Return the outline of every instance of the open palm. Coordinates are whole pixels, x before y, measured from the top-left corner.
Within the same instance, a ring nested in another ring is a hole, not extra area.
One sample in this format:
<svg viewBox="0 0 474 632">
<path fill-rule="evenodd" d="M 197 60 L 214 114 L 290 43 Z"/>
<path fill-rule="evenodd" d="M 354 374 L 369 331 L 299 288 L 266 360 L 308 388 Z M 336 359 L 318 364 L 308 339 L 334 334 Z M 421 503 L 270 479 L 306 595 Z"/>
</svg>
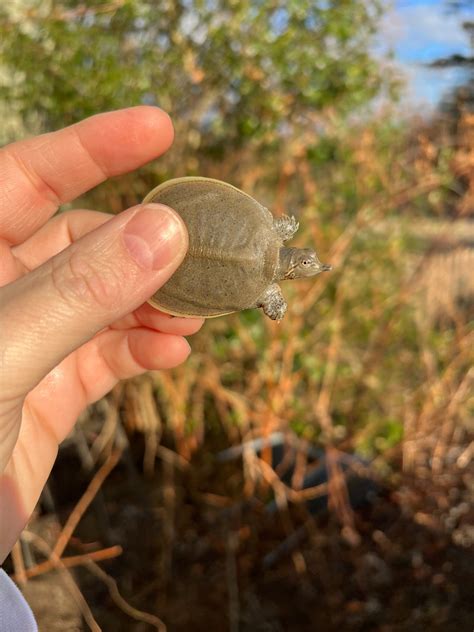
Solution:
<svg viewBox="0 0 474 632">
<path fill-rule="evenodd" d="M 30 516 L 54 463 L 59 443 L 66 437 L 82 409 L 108 392 L 117 381 L 149 370 L 173 367 L 186 359 L 190 347 L 183 337 L 199 330 L 202 320 L 172 318 L 144 304 L 181 263 L 187 248 L 187 233 L 181 221 L 171 209 L 157 205 L 137 206 L 116 216 L 78 209 L 52 217 L 61 203 L 67 202 L 109 177 L 132 170 L 164 152 L 173 140 L 173 128 L 168 116 L 158 108 L 140 107 L 99 115 L 60 131 L 16 143 L 0 150 L 0 562 L 5 558 Z"/>
</svg>

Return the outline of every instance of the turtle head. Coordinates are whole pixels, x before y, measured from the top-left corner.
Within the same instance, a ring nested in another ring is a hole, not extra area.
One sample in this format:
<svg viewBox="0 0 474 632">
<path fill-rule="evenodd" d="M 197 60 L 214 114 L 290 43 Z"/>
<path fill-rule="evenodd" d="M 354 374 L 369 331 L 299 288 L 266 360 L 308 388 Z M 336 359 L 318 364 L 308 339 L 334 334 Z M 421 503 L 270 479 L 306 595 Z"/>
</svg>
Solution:
<svg viewBox="0 0 474 632">
<path fill-rule="evenodd" d="M 290 279 L 310 277 L 324 271 L 328 271 L 332 269 L 331 265 L 321 263 L 316 253 L 313 249 L 288 248 L 280 248 L 279 279 Z"/>
</svg>

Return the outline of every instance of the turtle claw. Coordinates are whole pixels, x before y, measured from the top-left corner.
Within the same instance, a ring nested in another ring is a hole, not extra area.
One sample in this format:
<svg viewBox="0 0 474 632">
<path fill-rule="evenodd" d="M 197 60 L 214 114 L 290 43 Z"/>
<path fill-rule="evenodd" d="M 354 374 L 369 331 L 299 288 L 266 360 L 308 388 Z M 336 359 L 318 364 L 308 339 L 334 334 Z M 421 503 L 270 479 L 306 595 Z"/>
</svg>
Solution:
<svg viewBox="0 0 474 632">
<path fill-rule="evenodd" d="M 281 217 L 274 219 L 273 227 L 283 241 L 287 241 L 293 237 L 297 231 L 299 227 L 299 223 L 294 216 L 283 215 Z"/>
<path fill-rule="evenodd" d="M 260 300 L 258 306 L 262 308 L 265 314 L 271 319 L 280 322 L 283 318 L 287 309 L 287 304 L 281 292 L 279 285 L 275 283 L 270 285 L 267 289 L 264 295 Z"/>
</svg>

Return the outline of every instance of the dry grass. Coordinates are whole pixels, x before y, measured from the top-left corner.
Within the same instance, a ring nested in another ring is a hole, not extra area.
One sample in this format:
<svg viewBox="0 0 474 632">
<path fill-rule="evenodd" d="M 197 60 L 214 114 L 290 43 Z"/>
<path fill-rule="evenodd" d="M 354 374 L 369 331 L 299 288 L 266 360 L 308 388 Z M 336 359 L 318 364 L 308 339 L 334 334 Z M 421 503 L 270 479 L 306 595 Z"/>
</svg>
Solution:
<svg viewBox="0 0 474 632">
<path fill-rule="evenodd" d="M 127 447 L 127 436 L 144 435 L 143 472 L 151 480 L 160 462 L 162 489 L 160 504 L 163 543 L 159 574 L 163 582 L 170 578 L 180 504 L 175 473 L 192 471 L 192 460 L 206 449 L 239 445 L 280 432 L 301 438 L 291 483 L 285 482 L 272 466 L 270 446 L 257 453 L 246 448 L 242 452 L 242 476 L 238 485 L 212 485 L 197 492 L 204 505 L 226 509 L 273 494 L 280 510 L 329 492 L 330 505 L 338 518 L 345 541 L 357 548 L 360 541 L 338 454 L 357 451 L 371 461 L 372 472 L 384 476 L 413 473 L 435 481 L 454 466 L 464 470 L 472 459 L 473 353 L 474 244 L 466 241 L 445 218 L 449 213 L 466 218 L 473 213 L 474 172 L 472 158 L 473 117 L 465 114 L 459 121 L 457 134 L 437 142 L 421 127 L 415 144 L 381 122 L 353 131 L 329 128 L 326 151 L 332 160 L 316 159 L 308 148 L 321 149 L 316 137 L 294 138 L 269 167 L 255 165 L 245 153 L 231 158 L 223 166 L 207 165 L 205 174 L 231 180 L 280 213 L 292 209 L 303 224 L 294 244 L 316 243 L 322 260 L 333 264 L 334 271 L 315 280 L 284 286 L 291 309 L 279 325 L 253 311 L 210 321 L 191 342 L 194 352 L 187 364 L 173 371 L 154 373 L 120 386 L 85 418 L 86 426 L 99 415 L 100 423 L 90 448 L 93 461 L 107 459 L 56 541 L 46 566 L 24 570 L 18 551 L 14 561 L 18 580 L 60 566 L 65 573 L 69 558 L 60 559 L 80 517 L 115 457 L 114 446 Z M 229 529 L 225 547 L 231 629 L 238 629 L 237 540 L 242 536 Z M 308 464 L 306 447 L 316 445 L 326 450 L 329 479 L 313 488 L 301 489 Z M 436 222 L 443 212 L 445 239 L 413 231 L 414 220 Z M 298 549 L 293 554 L 294 567 L 305 573 L 305 558 Z M 289 513 L 282 512 L 286 534 L 296 531 Z M 91 565 L 101 556 L 97 552 L 73 561 Z M 119 597 L 120 605 L 133 617 L 145 619 Z M 76 595 L 87 620 L 92 617 L 80 597 Z M 450 250 L 440 251 L 447 238 Z M 157 618 L 150 624 L 162 629 Z"/>
<path fill-rule="evenodd" d="M 279 210 L 298 208 L 303 229 L 294 242 L 298 245 L 317 243 L 321 257 L 334 265 L 334 273 L 283 288 L 290 300 L 290 313 L 279 325 L 250 312 L 209 323 L 193 341 L 194 355 L 189 364 L 172 372 L 156 374 L 134 388 L 140 403 L 127 405 L 153 410 L 155 400 L 159 408 L 136 419 L 137 430 L 144 422 L 148 430 L 152 418 L 160 435 L 164 425 L 173 435 L 178 453 L 188 460 L 205 439 L 207 425 L 217 422 L 232 442 L 292 429 L 304 437 L 346 449 L 358 447 L 374 457 L 399 442 L 408 418 L 422 416 L 422 431 L 432 437 L 433 427 L 426 427 L 427 408 L 433 426 L 457 392 L 455 410 L 450 410 L 462 427 L 467 420 L 469 388 L 463 388 L 472 360 L 472 315 L 474 247 L 456 234 L 455 223 L 444 224 L 446 233 L 433 237 L 414 233 L 411 219 L 438 207 L 449 182 L 448 173 L 441 170 L 443 147 L 437 149 L 426 137 L 419 137 L 418 155 L 400 159 L 395 146 L 382 161 L 375 131 L 371 129 L 346 141 L 351 148 L 353 164 L 343 166 L 349 172 L 355 165 L 360 176 L 354 185 L 361 203 L 350 218 L 345 210 L 338 211 L 330 182 L 323 188 L 297 142 L 279 170 L 274 205 Z M 252 192 L 263 175 L 253 169 L 251 176 L 240 178 Z M 463 146 L 452 156 L 449 166 L 458 174 L 460 157 L 469 154 Z M 444 395 L 431 404 L 430 383 L 441 382 Z M 468 116 L 459 123 L 462 129 L 473 122 Z M 414 163 L 416 172 L 407 182 L 407 174 Z M 451 250 L 440 251 L 447 237 Z M 325 212 L 331 198 L 336 209 Z M 463 192 L 470 197 L 470 179 Z M 315 199 L 319 201 L 319 217 L 316 213 Z M 469 173 L 462 167 L 463 179 Z"/>
</svg>

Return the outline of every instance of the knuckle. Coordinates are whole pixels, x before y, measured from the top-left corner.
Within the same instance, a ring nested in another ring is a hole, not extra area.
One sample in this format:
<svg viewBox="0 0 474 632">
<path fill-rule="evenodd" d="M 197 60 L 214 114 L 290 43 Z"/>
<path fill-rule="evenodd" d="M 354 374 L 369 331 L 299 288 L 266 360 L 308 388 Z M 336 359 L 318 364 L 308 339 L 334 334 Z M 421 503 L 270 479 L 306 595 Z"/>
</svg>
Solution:
<svg viewBox="0 0 474 632">
<path fill-rule="evenodd" d="M 119 279 L 119 274 L 110 267 L 102 269 L 94 262 L 78 252 L 72 252 L 68 258 L 58 266 L 53 266 L 51 274 L 53 286 L 58 294 L 66 303 L 75 305 L 80 304 L 89 308 L 98 307 L 102 309 L 112 309 L 123 297 L 123 280 Z"/>
</svg>

